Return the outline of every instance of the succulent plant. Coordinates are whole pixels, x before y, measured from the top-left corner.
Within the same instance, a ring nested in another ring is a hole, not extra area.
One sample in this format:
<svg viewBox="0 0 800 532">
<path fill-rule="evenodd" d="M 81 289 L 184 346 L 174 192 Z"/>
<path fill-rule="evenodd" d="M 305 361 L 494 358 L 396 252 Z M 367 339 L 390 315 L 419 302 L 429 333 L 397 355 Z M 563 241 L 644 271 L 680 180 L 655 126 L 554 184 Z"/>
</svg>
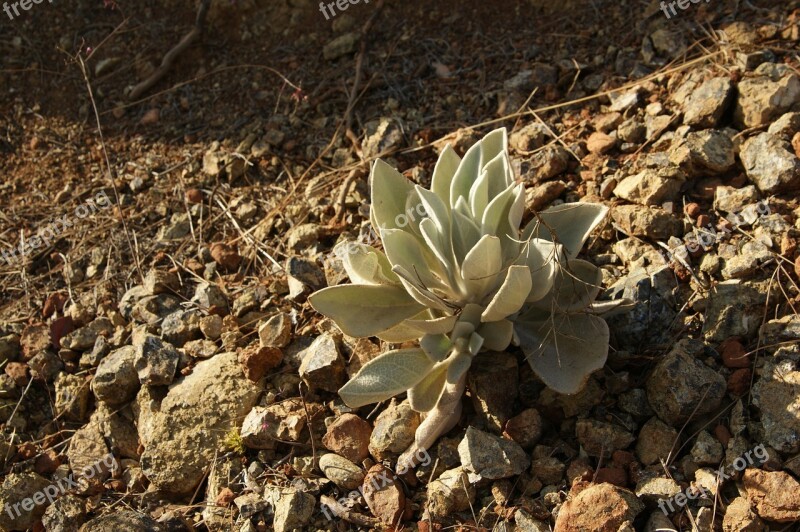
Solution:
<svg viewBox="0 0 800 532">
<path fill-rule="evenodd" d="M 602 221 L 608 210 L 603 205 L 587 203 L 562 204 L 539 213 L 523 229 L 524 185 L 515 181 L 508 158 L 506 129 L 498 129 L 486 135 L 460 158 L 449 145 L 444 148 L 435 167 L 430 190 L 414 184 L 380 159 L 371 168 L 371 225 L 377 229 L 385 251 L 361 244 L 340 255 L 352 284 L 330 287 L 312 294 L 309 301 L 318 312 L 333 319 L 345 335 L 356 337 L 376 337 L 395 344 L 418 340 L 419 346 L 388 351 L 368 362 L 338 393 L 351 408 L 383 401 L 406 391 L 411 407 L 425 416 L 410 447 L 400 459 L 406 462 L 458 423 L 468 368 L 479 351 L 503 351 L 511 344 L 519 345 L 535 373 L 548 387 L 565 394 L 579 392 L 592 372 L 605 365 L 610 334 L 606 323 L 598 314 L 620 305 L 619 301 L 596 303 L 602 278 L 597 267 L 576 257 L 592 230 Z"/>
</svg>

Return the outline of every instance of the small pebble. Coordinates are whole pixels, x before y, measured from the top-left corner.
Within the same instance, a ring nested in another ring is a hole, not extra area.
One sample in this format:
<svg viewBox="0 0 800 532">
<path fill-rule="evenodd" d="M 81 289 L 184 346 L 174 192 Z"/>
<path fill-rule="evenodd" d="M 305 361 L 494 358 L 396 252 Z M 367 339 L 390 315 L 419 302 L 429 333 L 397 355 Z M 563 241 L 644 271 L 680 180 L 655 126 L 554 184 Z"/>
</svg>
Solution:
<svg viewBox="0 0 800 532">
<path fill-rule="evenodd" d="M 689 203 L 685 206 L 685 212 L 691 219 L 697 219 L 699 215 L 700 217 L 701 209 L 697 203 L 693 202 Z"/>
</svg>

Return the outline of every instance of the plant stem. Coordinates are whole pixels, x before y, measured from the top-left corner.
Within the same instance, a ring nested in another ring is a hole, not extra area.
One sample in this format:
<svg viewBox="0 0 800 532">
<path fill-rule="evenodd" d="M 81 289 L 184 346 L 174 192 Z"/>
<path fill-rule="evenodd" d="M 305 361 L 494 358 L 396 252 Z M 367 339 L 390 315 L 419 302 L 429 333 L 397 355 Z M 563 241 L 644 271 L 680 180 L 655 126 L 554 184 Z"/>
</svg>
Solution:
<svg viewBox="0 0 800 532">
<path fill-rule="evenodd" d="M 457 383 L 447 383 L 441 397 L 435 408 L 429 412 L 416 430 L 414 443 L 398 458 L 398 467 L 405 466 L 406 469 L 418 465 L 422 460 L 427 449 L 441 436 L 453 428 L 459 421 L 462 410 L 461 399 L 464 393 L 467 374 L 466 371 Z"/>
</svg>

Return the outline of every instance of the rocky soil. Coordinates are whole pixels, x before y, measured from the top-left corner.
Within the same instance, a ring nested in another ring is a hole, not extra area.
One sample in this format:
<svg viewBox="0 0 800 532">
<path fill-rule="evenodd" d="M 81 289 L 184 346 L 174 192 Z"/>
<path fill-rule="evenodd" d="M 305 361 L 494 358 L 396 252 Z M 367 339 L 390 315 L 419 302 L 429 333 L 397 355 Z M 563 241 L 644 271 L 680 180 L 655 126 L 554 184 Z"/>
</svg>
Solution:
<svg viewBox="0 0 800 532">
<path fill-rule="evenodd" d="M 0 530 L 90 531 L 289 530 L 756 531 L 800 529 L 800 202 L 800 4 L 795 1 L 700 2 L 667 19 L 656 2 L 578 1 L 555 7 L 541 2 L 369 2 L 326 21 L 312 1 L 212 2 L 202 37 L 187 49 L 153 88 L 131 101 L 131 88 L 154 73 L 164 54 L 192 28 L 196 8 L 178 2 L 81 1 L 69 5 L 41 3 L 0 27 L 0 168 L 0 252 L 25 248 L 24 257 L 0 264 Z M 562 396 L 543 387 L 517 350 L 483 354 L 470 371 L 462 419 L 412 470 L 395 475 L 396 457 L 409 445 L 420 419 L 403 398 L 353 411 L 335 393 L 366 362 L 389 347 L 373 339 L 350 339 L 312 310 L 305 299 L 317 289 L 347 281 L 339 259 L 331 251 L 338 240 L 371 241 L 366 168 L 379 155 L 417 182 L 427 186 L 438 152 L 448 141 L 461 153 L 483 133 L 499 125 L 509 128 L 512 161 L 526 188 L 530 212 L 561 202 L 596 201 L 611 207 L 610 217 L 587 245 L 586 258 L 603 267 L 605 298 L 630 297 L 637 307 L 610 320 L 612 343 L 608 363 L 577 396 Z M 23 247 L 49 226 L 54 238 Z M 112 207 L 76 210 L 107 197 Z"/>
</svg>

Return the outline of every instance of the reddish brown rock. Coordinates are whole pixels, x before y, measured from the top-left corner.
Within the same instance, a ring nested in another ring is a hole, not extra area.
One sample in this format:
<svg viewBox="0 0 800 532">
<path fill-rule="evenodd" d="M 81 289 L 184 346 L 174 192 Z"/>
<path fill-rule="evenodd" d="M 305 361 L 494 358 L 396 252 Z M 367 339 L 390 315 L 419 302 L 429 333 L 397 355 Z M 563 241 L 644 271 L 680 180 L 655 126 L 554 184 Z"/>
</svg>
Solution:
<svg viewBox="0 0 800 532">
<path fill-rule="evenodd" d="M 743 497 L 736 497 L 728 506 L 725 512 L 722 526 L 724 532 L 761 532 L 767 530 L 766 526 L 760 518 L 753 512 L 747 499 Z"/>
<path fill-rule="evenodd" d="M 225 507 L 229 506 L 236 496 L 231 489 L 226 487 L 221 490 L 217 496 L 215 502 L 216 506 Z"/>
<path fill-rule="evenodd" d="M 368 471 L 363 484 L 363 495 L 372 514 L 388 525 L 395 525 L 399 524 L 405 510 L 406 500 L 403 490 L 398 485 L 396 477 L 393 472 L 379 464 L 374 466 Z"/>
<path fill-rule="evenodd" d="M 225 243 L 216 243 L 211 246 L 210 251 L 213 259 L 223 268 L 230 271 L 236 270 L 241 262 L 242 258 L 235 247 Z"/>
<path fill-rule="evenodd" d="M 596 532 L 617 532 L 626 522 L 629 529 L 633 530 L 633 520 L 644 508 L 644 504 L 631 492 L 608 483 L 598 484 L 581 483 L 577 482 L 574 486 L 570 497 L 563 505 L 556 520 L 554 532 L 582 532 L 589 530 Z"/>
<path fill-rule="evenodd" d="M 699 205 L 694 202 L 686 204 L 684 211 L 690 218 L 695 219 L 701 214 L 701 209 Z"/>
<path fill-rule="evenodd" d="M 186 190 L 185 197 L 187 203 L 193 204 L 197 204 L 202 203 L 203 199 L 203 195 L 201 190 L 194 188 Z"/>
<path fill-rule="evenodd" d="M 733 338 L 722 343 L 720 347 L 720 352 L 724 365 L 729 368 L 747 368 L 751 367 L 751 361 L 744 347 L 738 339 Z"/>
<path fill-rule="evenodd" d="M 369 444 L 372 428 L 370 424 L 356 415 L 347 413 L 336 419 L 329 427 L 322 441 L 324 446 L 329 450 L 346 458 L 354 463 L 359 464 L 369 456 Z"/>
<path fill-rule="evenodd" d="M 22 357 L 23 361 L 28 361 L 41 351 L 49 348 L 51 344 L 50 328 L 46 325 L 41 323 L 29 325 L 23 330 L 20 339 L 20 345 L 22 353 Z"/>
<path fill-rule="evenodd" d="M 611 150 L 616 145 L 616 139 L 610 135 L 600 132 L 593 132 L 587 140 L 587 148 L 591 153 L 602 154 Z"/>
<path fill-rule="evenodd" d="M 727 448 L 728 443 L 731 439 L 732 435 L 728 428 L 724 425 L 720 424 L 715 427 L 713 433 L 716 438 L 723 446 L 723 447 Z"/>
<path fill-rule="evenodd" d="M 239 351 L 238 359 L 240 364 L 247 379 L 254 382 L 258 381 L 269 371 L 279 366 L 283 359 L 283 354 L 280 349 L 269 347 L 261 347 L 257 344 L 253 344 Z"/>
<path fill-rule="evenodd" d="M 594 480 L 597 483 L 608 483 L 622 487 L 626 486 L 628 480 L 626 471 L 624 469 L 615 467 L 609 467 L 605 468 L 601 468 L 597 470 Z"/>
<path fill-rule="evenodd" d="M 62 338 L 75 330 L 73 319 L 69 315 L 55 319 L 50 325 L 50 336 L 52 345 L 57 349 L 60 348 L 60 343 Z"/>
<path fill-rule="evenodd" d="M 748 368 L 741 368 L 743 369 L 738 369 L 732 373 L 727 382 L 727 391 L 736 396 L 741 396 L 747 393 L 748 388 L 749 389 L 752 377 L 752 371 Z"/>
<path fill-rule="evenodd" d="M 26 386 L 29 379 L 28 368 L 26 364 L 18 362 L 9 362 L 5 368 L 5 372 L 14 382 L 18 386 L 22 387 Z"/>
<path fill-rule="evenodd" d="M 37 457 L 34 464 L 34 469 L 37 474 L 44 476 L 48 476 L 55 472 L 58 467 L 61 463 L 61 461 L 57 453 L 52 449 L 48 449 Z"/>
<path fill-rule="evenodd" d="M 636 457 L 633 453 L 626 451 L 622 450 L 618 450 L 613 452 L 612 457 L 612 462 L 615 467 L 621 468 L 625 468 L 636 461 Z"/>
<path fill-rule="evenodd" d="M 45 301 L 43 305 L 42 314 L 45 319 L 57 312 L 62 312 L 67 299 L 67 294 L 63 292 L 56 292 L 50 294 Z"/>
<path fill-rule="evenodd" d="M 504 432 L 504 436 L 515 441 L 521 446 L 525 448 L 531 447 L 537 443 L 541 437 L 542 433 L 542 418 L 540 414 L 536 409 L 531 408 L 525 410 L 516 416 L 508 420 L 505 426 Z"/>
<path fill-rule="evenodd" d="M 760 517 L 766 520 L 782 523 L 800 521 L 800 483 L 788 474 L 781 471 L 767 472 L 755 469 L 745 469 L 742 480 L 746 492 L 747 499 Z"/>
</svg>

